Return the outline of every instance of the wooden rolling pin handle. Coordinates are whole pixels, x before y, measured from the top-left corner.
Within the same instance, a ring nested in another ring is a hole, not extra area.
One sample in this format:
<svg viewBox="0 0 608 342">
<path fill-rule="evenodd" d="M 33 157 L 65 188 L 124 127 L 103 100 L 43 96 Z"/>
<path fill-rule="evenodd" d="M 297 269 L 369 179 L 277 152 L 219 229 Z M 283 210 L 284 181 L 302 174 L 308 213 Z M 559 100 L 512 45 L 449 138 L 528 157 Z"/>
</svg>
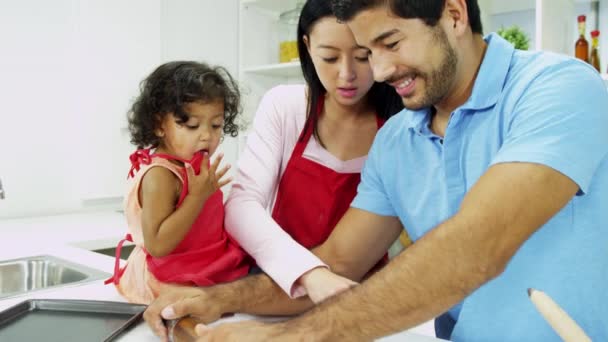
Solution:
<svg viewBox="0 0 608 342">
<path fill-rule="evenodd" d="M 184 317 L 176 320 L 170 321 L 168 325 L 169 329 L 169 340 L 173 342 L 191 342 L 197 340 L 197 335 L 195 331 L 195 326 L 200 322 L 190 317 Z"/>
</svg>

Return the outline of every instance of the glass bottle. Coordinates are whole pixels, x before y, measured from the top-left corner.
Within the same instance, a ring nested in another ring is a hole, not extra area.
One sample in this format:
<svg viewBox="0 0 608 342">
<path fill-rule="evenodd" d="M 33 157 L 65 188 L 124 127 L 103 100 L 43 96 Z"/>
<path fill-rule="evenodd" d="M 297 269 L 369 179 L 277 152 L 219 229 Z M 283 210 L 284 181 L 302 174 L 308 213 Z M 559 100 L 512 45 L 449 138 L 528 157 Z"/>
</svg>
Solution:
<svg viewBox="0 0 608 342">
<path fill-rule="evenodd" d="M 578 18 L 579 33 L 580 35 L 575 45 L 575 57 L 584 61 L 588 63 L 589 55 L 589 46 L 587 41 L 585 38 L 585 34 L 586 16 L 581 14 Z"/>
<path fill-rule="evenodd" d="M 282 63 L 297 61 L 299 56 L 297 46 L 297 31 L 299 16 L 303 6 L 303 1 L 298 1 L 294 9 L 281 13 L 279 17 L 279 62 Z"/>
<path fill-rule="evenodd" d="M 599 72 L 601 72 L 600 64 L 599 49 L 599 34 L 600 34 L 599 30 L 595 30 L 591 32 L 592 44 L 592 46 L 590 55 L 590 59 L 589 63 Z"/>
</svg>

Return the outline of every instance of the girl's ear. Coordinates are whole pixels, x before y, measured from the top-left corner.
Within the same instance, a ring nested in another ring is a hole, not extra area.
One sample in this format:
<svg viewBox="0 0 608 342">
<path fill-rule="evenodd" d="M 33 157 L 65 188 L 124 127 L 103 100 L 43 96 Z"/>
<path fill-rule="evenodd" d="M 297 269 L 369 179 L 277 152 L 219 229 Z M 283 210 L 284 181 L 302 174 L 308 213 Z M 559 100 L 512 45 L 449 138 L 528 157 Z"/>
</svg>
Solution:
<svg viewBox="0 0 608 342">
<path fill-rule="evenodd" d="M 165 133 L 164 130 L 164 126 L 163 119 L 161 115 L 157 115 L 156 118 L 156 123 L 157 127 L 154 131 L 155 135 L 160 138 L 164 137 Z"/>
</svg>

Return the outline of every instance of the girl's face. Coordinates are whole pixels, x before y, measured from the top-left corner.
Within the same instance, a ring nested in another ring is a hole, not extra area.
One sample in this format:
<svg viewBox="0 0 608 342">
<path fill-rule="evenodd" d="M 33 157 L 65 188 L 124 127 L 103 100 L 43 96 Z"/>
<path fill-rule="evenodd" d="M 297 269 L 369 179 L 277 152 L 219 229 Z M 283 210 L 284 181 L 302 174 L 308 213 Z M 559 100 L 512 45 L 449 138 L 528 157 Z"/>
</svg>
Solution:
<svg viewBox="0 0 608 342">
<path fill-rule="evenodd" d="M 307 46 L 317 73 L 322 84 L 330 97 L 340 104 L 345 105 L 352 105 L 358 103 L 367 93 L 374 83 L 372 71 L 368 61 L 368 54 L 367 50 L 357 45 L 353 35 L 347 25 L 338 23 L 336 17 L 326 17 L 317 21 L 314 25 L 309 36 L 305 36 L 304 40 Z"/>
<path fill-rule="evenodd" d="M 224 117 L 224 105 L 223 101 L 205 102 L 192 102 L 185 105 L 184 111 L 189 114 L 188 121 L 181 124 L 177 123 L 174 114 L 166 115 L 162 121 L 159 129 L 155 132 L 161 139 L 161 143 L 159 147 L 164 152 L 187 160 L 191 160 L 196 152 L 207 152 L 210 156 L 216 151 L 223 133 Z"/>
</svg>

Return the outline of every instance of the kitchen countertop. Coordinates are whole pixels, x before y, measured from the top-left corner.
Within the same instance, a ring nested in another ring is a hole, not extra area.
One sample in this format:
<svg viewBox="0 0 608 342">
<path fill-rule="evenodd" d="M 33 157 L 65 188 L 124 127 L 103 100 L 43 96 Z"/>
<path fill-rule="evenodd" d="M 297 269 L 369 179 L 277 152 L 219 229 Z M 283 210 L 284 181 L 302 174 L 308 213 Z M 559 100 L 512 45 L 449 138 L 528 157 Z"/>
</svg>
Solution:
<svg viewBox="0 0 608 342">
<path fill-rule="evenodd" d="M 71 245 L 90 250 L 115 246 L 118 240 L 126 234 L 126 223 L 122 213 L 117 211 L 92 211 L 87 212 L 39 217 L 12 219 L 0 219 L 0 233 L 3 240 L 20 241 L 19 248 L 25 245 L 34 246 L 59 245 Z"/>
<path fill-rule="evenodd" d="M 95 249 L 113 247 L 126 231 L 125 224 L 122 214 L 118 212 L 89 212 L 36 218 L 0 220 L 0 260 L 5 260 L 38 255 L 51 255 L 109 273 L 113 272 L 113 257 L 89 251 Z M 125 302 L 112 286 L 103 286 L 103 279 L 74 286 L 64 286 L 60 288 L 36 291 L 29 294 L 0 300 L 0 311 L 27 299 L 73 299 L 115 301 Z M 386 342 L 394 342 L 406 339 L 413 342 L 424 342 L 441 341 L 433 337 L 432 320 L 422 325 L 404 332 L 380 340 Z M 122 336 L 118 341 L 159 341 L 143 322 Z M 239 314 L 222 320 L 217 323 L 251 319 L 256 319 L 252 316 Z"/>
</svg>

